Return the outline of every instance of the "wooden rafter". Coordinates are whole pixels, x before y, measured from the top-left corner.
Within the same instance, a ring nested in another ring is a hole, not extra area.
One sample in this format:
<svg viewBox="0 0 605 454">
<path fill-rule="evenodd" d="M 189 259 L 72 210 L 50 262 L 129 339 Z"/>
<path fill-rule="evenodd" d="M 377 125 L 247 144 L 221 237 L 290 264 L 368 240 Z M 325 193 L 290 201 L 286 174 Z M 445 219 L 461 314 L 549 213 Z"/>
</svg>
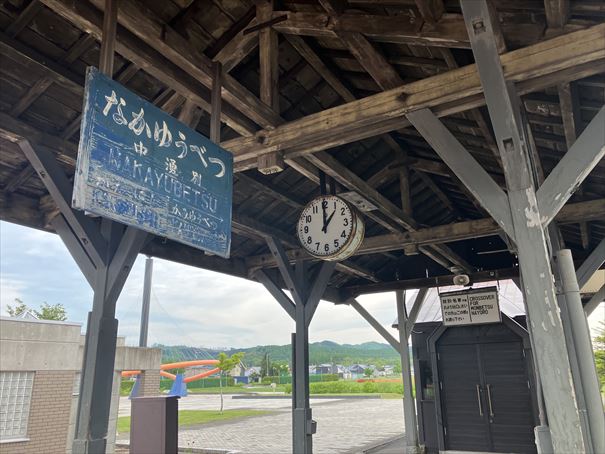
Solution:
<svg viewBox="0 0 605 454">
<path fill-rule="evenodd" d="M 405 113 L 423 107 L 430 107 L 439 117 L 465 111 L 483 105 L 485 101 L 481 95 L 481 87 L 475 65 L 468 66 L 424 79 L 356 101 L 332 108 L 274 128 L 258 132 L 254 138 L 241 138 L 228 141 L 222 144 L 235 155 L 235 161 L 240 162 L 277 149 L 288 149 L 286 157 L 291 158 L 391 131 L 409 125 L 402 117 Z M 517 83 L 517 90 L 521 95 L 551 85 L 562 80 L 577 79 L 602 72 L 605 65 L 605 50 L 602 45 L 602 37 L 605 32 L 605 23 L 547 40 L 528 47 L 503 54 L 501 58 L 507 80 Z"/>
<path fill-rule="evenodd" d="M 160 49 L 144 43 L 130 32 L 122 28 L 118 28 L 116 47 L 116 51 L 126 58 L 140 67 L 144 67 L 148 73 L 166 85 L 193 101 L 207 112 L 211 111 L 209 86 L 199 83 L 178 66 L 166 60 Z M 98 40 L 101 36 L 102 15 L 96 8 L 86 1 L 71 2 L 67 0 L 40 0 L 46 5 L 81 29 L 86 30 Z M 257 128 L 253 122 L 234 109 L 233 105 L 225 105 L 222 110 L 223 121 L 233 129 L 244 136 L 252 135 Z M 176 40 L 182 43 L 184 38 L 180 37 Z M 211 78 L 207 78 L 210 84 Z"/>
<path fill-rule="evenodd" d="M 369 38 L 378 42 L 423 45 L 443 47 L 466 48 L 470 46 L 463 19 L 460 15 L 449 15 L 427 28 L 422 28 L 422 21 L 415 20 L 412 16 L 383 16 L 363 14 L 342 14 L 336 19 L 330 19 L 330 13 L 319 13 L 280 11 L 275 11 L 274 17 L 286 15 L 287 20 L 274 24 L 274 29 L 282 33 L 310 36 L 336 38 L 340 32 L 349 32 L 362 33 Z"/>
</svg>

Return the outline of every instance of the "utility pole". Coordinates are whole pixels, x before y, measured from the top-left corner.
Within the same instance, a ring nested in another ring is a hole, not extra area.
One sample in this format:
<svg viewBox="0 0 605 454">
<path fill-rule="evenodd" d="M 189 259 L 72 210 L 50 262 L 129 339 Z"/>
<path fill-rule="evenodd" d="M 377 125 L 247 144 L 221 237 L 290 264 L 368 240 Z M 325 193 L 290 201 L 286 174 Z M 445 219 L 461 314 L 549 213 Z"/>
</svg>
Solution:
<svg viewBox="0 0 605 454">
<path fill-rule="evenodd" d="M 150 307 L 150 299 L 153 268 L 153 258 L 148 256 L 145 263 L 144 285 L 143 290 L 143 295 L 141 317 L 139 347 L 147 347 L 148 337 L 148 331 Z"/>
</svg>

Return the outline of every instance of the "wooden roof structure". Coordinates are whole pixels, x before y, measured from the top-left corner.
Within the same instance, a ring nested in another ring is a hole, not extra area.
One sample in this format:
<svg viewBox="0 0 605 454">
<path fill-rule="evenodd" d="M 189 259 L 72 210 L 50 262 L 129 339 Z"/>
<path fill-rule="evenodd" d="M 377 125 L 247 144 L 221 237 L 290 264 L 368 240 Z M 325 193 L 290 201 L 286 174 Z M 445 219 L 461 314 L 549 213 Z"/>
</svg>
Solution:
<svg viewBox="0 0 605 454">
<path fill-rule="evenodd" d="M 287 0 L 272 2 L 243 0 L 121 0 L 119 9 L 114 78 L 134 92 L 210 136 L 214 61 L 222 64 L 221 145 L 235 156 L 232 255 L 226 260 L 156 236 L 142 249 L 145 254 L 247 278 L 263 267 L 274 272 L 276 263 L 265 242 L 271 236 L 282 242 L 290 259 L 310 260 L 295 239 L 295 227 L 301 207 L 319 193 L 320 172 L 334 179 L 338 193 L 351 193 L 372 208 L 364 213 L 367 238 L 355 256 L 337 265 L 326 297 L 336 302 L 361 293 L 451 283 L 450 273 L 463 270 L 479 281 L 517 275 L 516 259 L 499 227 L 405 117 L 405 113 L 428 106 L 501 187 L 505 188 L 504 175 L 458 0 Z M 53 153 L 67 174 L 72 177 L 77 153 L 85 68 L 98 65 L 104 0 L 5 0 L 0 3 L 0 189 L 1 219 L 52 232 L 50 222 L 59 210 L 16 143 L 24 138 Z M 602 1 L 502 0 L 491 3 L 500 28 L 497 41 L 506 78 L 515 83 L 529 127 L 538 181 L 544 180 L 605 102 L 605 7 Z M 556 218 L 564 243 L 579 261 L 605 236 L 605 162 L 600 161 Z M 285 161 L 284 171 L 265 175 L 257 170 L 266 160 Z"/>
</svg>

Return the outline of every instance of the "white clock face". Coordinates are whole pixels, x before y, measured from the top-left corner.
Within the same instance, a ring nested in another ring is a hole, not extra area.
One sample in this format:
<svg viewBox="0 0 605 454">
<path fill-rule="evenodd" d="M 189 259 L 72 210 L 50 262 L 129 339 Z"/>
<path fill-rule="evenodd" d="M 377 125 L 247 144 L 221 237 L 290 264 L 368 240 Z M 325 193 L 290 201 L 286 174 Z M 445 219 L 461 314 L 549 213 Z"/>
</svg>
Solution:
<svg viewBox="0 0 605 454">
<path fill-rule="evenodd" d="M 337 196 L 320 196 L 309 203 L 303 210 L 299 218 L 297 234 L 304 249 L 314 256 L 325 258 L 333 258 L 348 248 L 357 231 L 357 216 L 346 202 Z"/>
</svg>

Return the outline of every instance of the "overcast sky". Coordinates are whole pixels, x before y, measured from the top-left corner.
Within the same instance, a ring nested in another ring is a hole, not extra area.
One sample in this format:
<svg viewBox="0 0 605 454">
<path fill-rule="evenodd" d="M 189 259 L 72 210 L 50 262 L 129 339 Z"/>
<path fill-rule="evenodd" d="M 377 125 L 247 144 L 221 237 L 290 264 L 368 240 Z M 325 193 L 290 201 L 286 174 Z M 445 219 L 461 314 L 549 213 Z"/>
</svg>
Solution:
<svg viewBox="0 0 605 454">
<path fill-rule="evenodd" d="M 268 344 L 288 344 L 295 324 L 261 284 L 155 258 L 150 315 L 149 343 L 176 344 L 215 347 L 244 347 Z M 92 304 L 92 291 L 58 236 L 0 221 L 0 313 L 6 316 L 6 305 L 19 298 L 29 305 L 36 307 L 45 301 L 50 304 L 61 303 L 66 307 L 69 320 L 85 324 L 87 314 Z M 330 340 L 341 343 L 359 343 L 369 341 L 384 341 L 352 308 L 321 302 L 310 328 L 310 341 Z M 140 254 L 117 303 L 117 317 L 119 321 L 119 335 L 125 336 L 127 344 L 136 345 L 138 341 L 145 258 Z M 360 300 L 379 321 L 388 327 L 396 317 L 394 293 L 362 297 Z"/>
<path fill-rule="evenodd" d="M 260 284 L 155 258 L 150 315 L 149 343 L 214 347 L 245 347 L 268 344 L 288 345 L 294 324 L 279 305 Z M 50 304 L 61 303 L 65 306 L 69 320 L 84 324 L 92 303 L 92 291 L 58 236 L 0 221 L 0 313 L 6 316 L 6 306 L 18 298 L 34 308 L 46 301 Z M 311 342 L 326 340 L 354 344 L 369 341 L 385 342 L 352 308 L 343 305 L 337 306 L 322 300 L 310 328 Z M 119 335 L 125 336 L 127 345 L 136 345 L 138 341 L 145 257 L 139 256 L 117 303 L 117 317 L 119 321 Z M 390 325 L 396 317 L 396 312 L 393 292 L 360 297 L 359 301 L 385 326 L 395 334 Z M 603 303 L 593 314 L 591 326 L 605 317 L 605 305 Z"/>
</svg>

